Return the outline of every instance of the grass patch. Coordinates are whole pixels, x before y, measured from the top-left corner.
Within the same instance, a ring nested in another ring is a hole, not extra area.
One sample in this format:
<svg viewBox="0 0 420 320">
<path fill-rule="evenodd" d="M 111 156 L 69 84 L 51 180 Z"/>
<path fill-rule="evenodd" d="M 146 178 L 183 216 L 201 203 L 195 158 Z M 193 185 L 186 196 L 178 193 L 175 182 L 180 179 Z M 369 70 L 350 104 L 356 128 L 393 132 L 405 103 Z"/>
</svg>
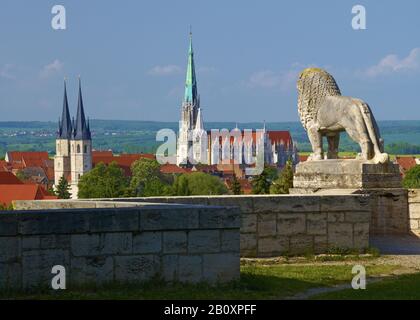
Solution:
<svg viewBox="0 0 420 320">
<path fill-rule="evenodd" d="M 142 284 L 112 285 L 99 287 L 71 288 L 65 290 L 52 292 L 48 291 L 31 294 L 0 294 L 0 298 L 7 299 L 135 299 L 256 299 L 281 299 L 315 287 L 331 286 L 345 282 L 350 282 L 353 276 L 351 272 L 352 264 L 344 265 L 324 265 L 320 264 L 310 265 L 284 265 L 280 264 L 265 265 L 261 263 L 248 263 L 241 266 L 241 278 L 237 281 L 216 286 L 205 284 L 189 285 L 176 283 L 171 285 L 166 284 L 162 281 L 157 280 Z M 385 274 L 393 271 L 397 267 L 386 265 L 367 265 L 367 271 L 369 275 Z"/>
<path fill-rule="evenodd" d="M 397 277 L 383 280 L 382 281 L 369 284 L 369 280 L 367 280 L 367 285 L 365 290 L 358 290 L 350 289 L 322 294 L 312 297 L 312 299 L 333 299 L 342 300 L 340 299 L 353 300 L 397 300 L 402 299 L 407 300 L 409 299 L 420 300 L 420 273 L 402 275 Z"/>
</svg>

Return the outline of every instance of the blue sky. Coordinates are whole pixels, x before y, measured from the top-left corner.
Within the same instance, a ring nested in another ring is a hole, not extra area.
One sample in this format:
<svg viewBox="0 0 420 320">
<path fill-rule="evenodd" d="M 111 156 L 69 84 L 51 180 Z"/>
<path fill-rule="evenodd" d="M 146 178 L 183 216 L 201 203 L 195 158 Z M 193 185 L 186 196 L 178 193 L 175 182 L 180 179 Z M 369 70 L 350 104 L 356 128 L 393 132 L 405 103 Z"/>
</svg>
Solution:
<svg viewBox="0 0 420 320">
<path fill-rule="evenodd" d="M 61 112 L 64 75 L 68 77 L 69 102 L 74 115 L 76 109 L 77 75 L 82 77 L 86 113 L 91 118 L 178 121 L 183 92 L 187 55 L 189 25 L 192 25 L 199 91 L 205 121 L 298 121 L 295 83 L 298 72 L 306 66 L 322 66 L 334 75 L 343 94 L 362 98 L 370 104 L 378 120 L 390 120 L 420 119 L 420 0 L 404 1 L 321 0 L 317 1 L 183 0 L 116 1 L 84 0 L 39 1 L 1 0 L 0 5 L 0 120 L 56 120 Z M 67 30 L 51 29 L 51 8 L 56 4 L 65 5 L 67 17 Z M 357 4 L 365 5 L 367 13 L 367 29 L 356 31 L 351 28 L 352 7 Z"/>
</svg>

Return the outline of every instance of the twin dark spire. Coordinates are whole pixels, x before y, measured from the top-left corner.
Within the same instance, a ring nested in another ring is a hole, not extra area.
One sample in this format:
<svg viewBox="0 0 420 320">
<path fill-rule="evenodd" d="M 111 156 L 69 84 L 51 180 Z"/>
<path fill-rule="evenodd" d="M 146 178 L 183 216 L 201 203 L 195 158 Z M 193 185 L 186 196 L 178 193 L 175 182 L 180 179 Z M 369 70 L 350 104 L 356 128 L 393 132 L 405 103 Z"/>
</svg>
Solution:
<svg viewBox="0 0 420 320">
<path fill-rule="evenodd" d="M 66 87 L 66 80 L 64 83 L 64 95 L 62 115 L 61 119 L 59 119 L 59 129 L 57 135 L 59 139 L 90 140 L 91 136 L 89 121 L 86 121 L 83 104 L 83 100 L 82 95 L 80 77 L 79 80 L 79 85 L 78 104 L 76 120 L 70 121 L 70 114 L 68 106 L 67 92 Z"/>
</svg>

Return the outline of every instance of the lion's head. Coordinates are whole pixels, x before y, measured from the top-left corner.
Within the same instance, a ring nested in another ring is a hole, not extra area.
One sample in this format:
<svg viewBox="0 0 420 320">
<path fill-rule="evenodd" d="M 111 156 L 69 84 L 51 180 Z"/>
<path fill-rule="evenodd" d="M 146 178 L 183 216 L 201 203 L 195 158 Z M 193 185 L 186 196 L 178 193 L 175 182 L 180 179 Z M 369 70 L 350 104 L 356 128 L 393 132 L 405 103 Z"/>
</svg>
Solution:
<svg viewBox="0 0 420 320">
<path fill-rule="evenodd" d="M 322 69 L 318 68 L 307 68 L 302 71 L 297 82 L 298 96 L 298 110 L 302 124 L 305 129 L 307 128 L 307 123 L 312 120 L 316 121 L 316 115 L 323 100 L 327 96 L 339 96 L 341 93 L 335 80 L 329 73 Z"/>
</svg>

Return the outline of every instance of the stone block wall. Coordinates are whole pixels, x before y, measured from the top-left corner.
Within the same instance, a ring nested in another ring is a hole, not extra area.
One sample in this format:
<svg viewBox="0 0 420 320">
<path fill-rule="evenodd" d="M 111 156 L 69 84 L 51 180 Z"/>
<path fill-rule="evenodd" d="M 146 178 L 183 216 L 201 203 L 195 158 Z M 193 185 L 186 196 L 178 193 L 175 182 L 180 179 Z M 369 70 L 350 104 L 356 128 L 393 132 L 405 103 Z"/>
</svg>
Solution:
<svg viewBox="0 0 420 320">
<path fill-rule="evenodd" d="M 408 191 L 408 195 L 409 217 L 409 221 L 410 231 L 415 234 L 419 236 L 420 236 L 420 189 L 409 189 Z"/>
<path fill-rule="evenodd" d="M 130 203 L 131 207 L 109 208 L 96 208 L 0 212 L 0 288 L 25 289 L 50 286 L 53 276 L 51 272 L 53 265 L 61 265 L 65 267 L 68 286 L 120 282 L 129 282 L 150 280 L 154 277 L 160 277 L 168 281 L 195 282 L 206 281 L 211 283 L 230 281 L 239 277 L 240 215 L 238 208 L 213 206 L 163 205 L 148 205 L 134 206 Z"/>
<path fill-rule="evenodd" d="M 324 253 L 333 248 L 351 248 L 360 249 L 369 247 L 369 232 L 371 217 L 371 204 L 369 195 L 330 195 L 326 196 L 314 195 L 243 195 L 241 196 L 204 196 L 182 197 L 163 197 L 141 198 L 118 199 L 118 201 L 126 201 L 137 202 L 141 201 L 165 203 L 176 203 L 227 206 L 235 206 L 240 208 L 241 214 L 241 229 L 240 240 L 242 257 L 270 257 L 287 254 Z"/>
<path fill-rule="evenodd" d="M 410 225 L 408 195 L 407 189 L 399 188 L 386 188 L 382 189 L 369 189 L 362 191 L 356 191 L 356 193 L 367 193 L 371 196 L 372 210 L 372 217 L 370 230 L 372 235 L 409 234 Z"/>
</svg>

